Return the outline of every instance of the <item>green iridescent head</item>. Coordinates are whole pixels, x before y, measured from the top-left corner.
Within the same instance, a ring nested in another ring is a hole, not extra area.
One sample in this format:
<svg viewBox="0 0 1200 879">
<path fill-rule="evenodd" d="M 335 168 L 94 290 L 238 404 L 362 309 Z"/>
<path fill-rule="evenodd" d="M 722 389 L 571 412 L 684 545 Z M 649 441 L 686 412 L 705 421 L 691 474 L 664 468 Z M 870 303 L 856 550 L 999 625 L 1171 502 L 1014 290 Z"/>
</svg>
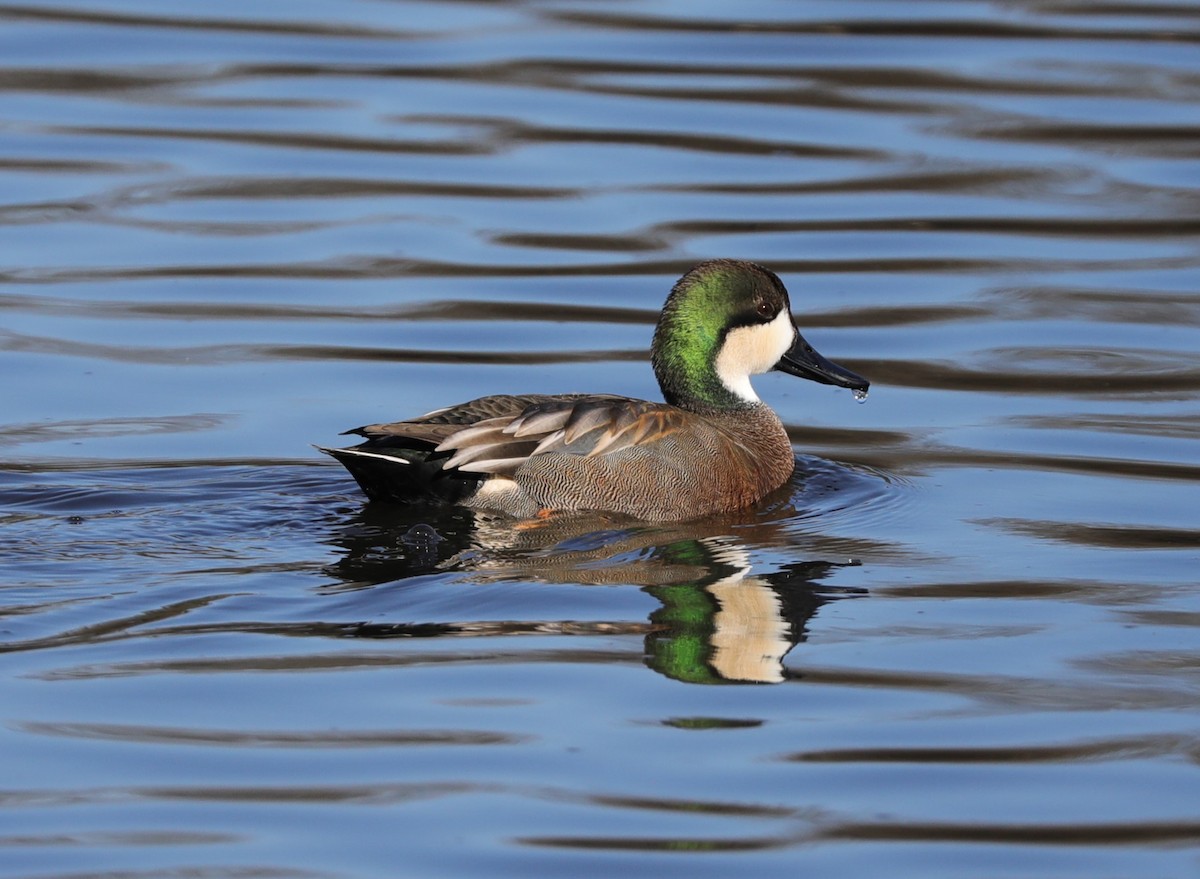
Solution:
<svg viewBox="0 0 1200 879">
<path fill-rule="evenodd" d="M 700 263 L 680 278 L 673 288 L 659 320 L 652 346 L 652 364 L 667 403 L 691 410 L 736 409 L 761 403 L 749 383 L 749 377 L 775 368 L 819 382 L 866 390 L 866 380 L 822 358 L 799 334 L 792 321 L 788 292 L 776 274 L 756 264 L 740 260 L 718 259 Z"/>
</svg>

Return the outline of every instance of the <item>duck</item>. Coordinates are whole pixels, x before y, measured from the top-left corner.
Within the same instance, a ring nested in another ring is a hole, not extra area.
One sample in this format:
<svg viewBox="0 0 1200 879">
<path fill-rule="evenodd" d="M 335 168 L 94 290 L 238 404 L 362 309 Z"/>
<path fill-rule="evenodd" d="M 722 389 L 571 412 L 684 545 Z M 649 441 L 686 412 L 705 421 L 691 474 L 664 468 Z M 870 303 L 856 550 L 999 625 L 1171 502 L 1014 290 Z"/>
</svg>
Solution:
<svg viewBox="0 0 1200 879">
<path fill-rule="evenodd" d="M 362 437 L 362 443 L 344 448 L 316 447 L 344 465 L 370 501 L 410 504 L 446 503 L 521 520 L 535 520 L 568 513 L 614 514 L 648 522 L 686 521 L 751 507 L 788 481 L 795 467 L 795 454 L 780 417 L 755 393 L 749 378 L 774 370 L 820 383 L 850 389 L 861 399 L 869 389 L 868 380 L 820 355 L 803 337 L 793 321 L 788 291 L 775 273 L 752 261 L 714 258 L 695 265 L 674 284 L 659 317 L 651 345 L 651 363 L 664 399 L 661 403 L 612 394 L 537 394 L 484 396 L 401 421 L 362 426 L 342 433 Z"/>
</svg>

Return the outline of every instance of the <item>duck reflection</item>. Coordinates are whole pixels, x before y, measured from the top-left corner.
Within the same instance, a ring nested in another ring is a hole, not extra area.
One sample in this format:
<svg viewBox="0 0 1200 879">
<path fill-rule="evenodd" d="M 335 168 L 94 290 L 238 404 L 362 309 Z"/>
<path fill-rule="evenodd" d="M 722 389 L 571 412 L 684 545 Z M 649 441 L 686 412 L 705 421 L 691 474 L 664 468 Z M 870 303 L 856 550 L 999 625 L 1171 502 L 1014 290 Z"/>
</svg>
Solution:
<svg viewBox="0 0 1200 879">
<path fill-rule="evenodd" d="M 690 523 L 649 525 L 607 516 L 575 516 L 521 523 L 460 510 L 367 505 L 338 528 L 333 540 L 343 557 L 327 571 L 339 581 L 327 589 L 360 590 L 438 575 L 478 584 L 521 581 L 560 584 L 636 584 L 660 604 L 644 621 L 516 621 L 363 623 L 346 633 L 355 637 L 374 638 L 548 634 L 642 635 L 646 665 L 667 677 L 690 683 L 779 683 L 789 677 L 783 661 L 786 654 L 806 637 L 808 622 L 825 602 L 865 592 L 821 584 L 832 571 L 856 562 L 815 560 L 785 562 L 769 572 L 754 572 L 766 556 L 798 552 L 797 535 L 786 526 L 795 524 L 797 512 L 785 498 L 772 508 Z"/>
<path fill-rule="evenodd" d="M 668 586 L 647 587 L 647 591 L 663 603 L 650 617 L 651 630 L 645 637 L 646 659 L 649 666 L 671 678 L 692 683 L 779 683 L 786 679 L 784 656 L 806 637 L 807 623 L 822 604 L 834 598 L 862 593 L 819 586 L 819 580 L 837 566 L 833 563 L 818 561 L 792 564 L 779 571 L 764 576 L 751 576 L 748 562 L 727 576 Z"/>
</svg>

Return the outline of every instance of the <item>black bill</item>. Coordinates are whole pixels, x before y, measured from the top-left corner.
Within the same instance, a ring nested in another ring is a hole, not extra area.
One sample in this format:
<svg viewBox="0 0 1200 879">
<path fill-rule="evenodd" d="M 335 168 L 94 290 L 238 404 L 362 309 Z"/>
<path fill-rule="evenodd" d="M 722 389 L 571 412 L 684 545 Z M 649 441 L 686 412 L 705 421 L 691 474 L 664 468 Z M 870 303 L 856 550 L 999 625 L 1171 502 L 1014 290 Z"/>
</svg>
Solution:
<svg viewBox="0 0 1200 879">
<path fill-rule="evenodd" d="M 870 384 L 867 380 L 853 372 L 828 360 L 813 348 L 798 332 L 793 345 L 783 356 L 774 368 L 789 374 L 822 383 L 864 392 L 868 390 Z"/>
</svg>

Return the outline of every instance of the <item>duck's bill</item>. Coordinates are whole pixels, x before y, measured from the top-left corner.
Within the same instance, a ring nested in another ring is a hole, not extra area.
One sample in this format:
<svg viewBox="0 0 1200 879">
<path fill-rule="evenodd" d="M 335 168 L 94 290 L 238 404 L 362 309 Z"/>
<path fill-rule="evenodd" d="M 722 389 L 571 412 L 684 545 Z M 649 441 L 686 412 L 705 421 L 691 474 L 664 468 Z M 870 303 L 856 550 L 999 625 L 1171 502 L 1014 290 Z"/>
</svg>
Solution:
<svg viewBox="0 0 1200 879">
<path fill-rule="evenodd" d="M 864 392 L 868 390 L 870 384 L 866 379 L 847 369 L 826 359 L 809 344 L 798 332 L 794 344 L 783 356 L 775 368 L 789 374 L 822 383 Z"/>
</svg>

